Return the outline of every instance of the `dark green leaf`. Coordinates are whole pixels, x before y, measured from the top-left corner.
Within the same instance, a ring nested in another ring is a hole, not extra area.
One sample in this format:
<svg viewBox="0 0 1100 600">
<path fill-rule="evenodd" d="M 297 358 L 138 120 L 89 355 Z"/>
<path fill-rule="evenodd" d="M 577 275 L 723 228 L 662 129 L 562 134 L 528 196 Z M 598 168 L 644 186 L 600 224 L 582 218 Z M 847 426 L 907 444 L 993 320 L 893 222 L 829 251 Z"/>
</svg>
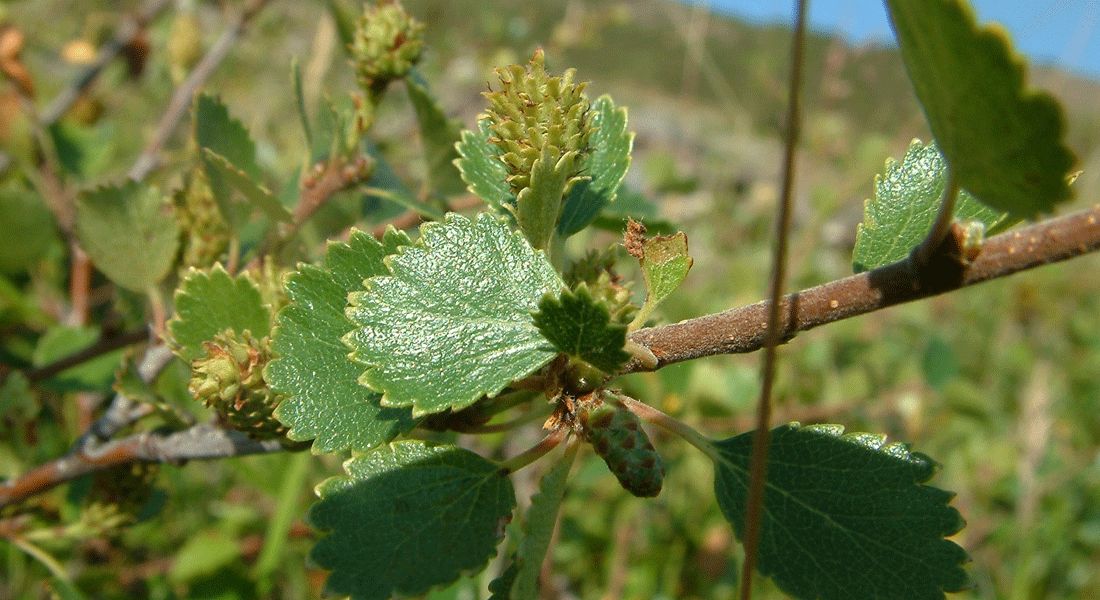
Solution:
<svg viewBox="0 0 1100 600">
<path fill-rule="evenodd" d="M 395 596 L 417 596 L 458 579 L 462 574 L 480 570 L 494 554 L 516 502 L 510 479 L 493 463 L 469 451 L 452 446 L 431 446 L 419 441 L 396 442 L 347 461 L 344 466 L 348 476 L 330 479 L 316 488 L 321 500 L 310 509 L 307 520 L 314 527 L 327 533 L 310 552 L 311 561 L 332 572 L 325 585 L 325 592 L 361 600 L 385 600 Z"/>
<path fill-rule="evenodd" d="M 41 196 L 31 193 L 27 190 L 13 185 L 0 186 L 0 231 L 4 231 L 4 240 L 0 247 L 0 273 L 12 274 L 25 270 L 44 256 L 50 245 L 58 240 L 56 228 L 53 215 L 43 202 Z"/>
<path fill-rule="evenodd" d="M 513 560 L 500 576 L 493 580 L 488 587 L 489 592 L 492 594 L 489 600 L 512 600 L 512 587 L 519 572 L 518 564 Z"/>
<path fill-rule="evenodd" d="M 255 284 L 244 273 L 232 278 L 220 264 L 208 270 L 192 270 L 178 290 L 175 299 L 176 314 L 168 324 L 176 354 L 188 362 L 206 354 L 201 343 L 212 339 L 214 335 L 227 329 L 232 329 L 239 334 L 248 329 L 256 338 L 262 338 L 270 332 L 271 316 Z"/>
<path fill-rule="evenodd" d="M 971 9 L 962 0 L 890 0 L 886 1 L 905 65 L 926 115 L 934 137 L 961 186 L 990 207 L 1021 217 L 1032 217 L 1071 197 L 1067 176 L 1076 159 L 1064 142 L 1064 123 L 1060 106 L 1049 94 L 1026 89 L 1025 62 L 1013 52 L 1003 30 L 977 26 Z"/>
<path fill-rule="evenodd" d="M 557 353 L 531 321 L 530 312 L 545 292 L 559 290 L 564 284 L 544 256 L 497 218 L 483 212 L 473 221 L 456 214 L 449 214 L 445 222 L 423 224 L 420 240 L 389 260 L 393 275 L 370 278 L 366 291 L 350 294 L 347 314 L 356 328 L 343 339 L 353 349 L 352 358 L 368 366 L 360 381 L 384 395 L 383 404 L 396 407 L 411 406 L 417 416 L 468 406 L 484 395 L 494 396 L 511 382 L 527 375 L 549 362 Z"/>
<path fill-rule="evenodd" d="M 208 169 L 217 172 L 218 176 L 243 195 L 252 205 L 266 213 L 272 220 L 290 223 L 292 216 L 275 195 L 254 180 L 247 174 L 228 162 L 226 158 L 209 149 L 204 149 L 205 163 Z"/>
<path fill-rule="evenodd" d="M 405 79 L 409 93 L 409 97 L 417 116 L 427 171 L 427 176 L 432 192 L 441 196 L 451 196 L 463 193 L 466 187 L 454 163 L 459 157 L 456 146 L 460 139 L 461 122 L 448 118 L 418 71 L 414 68 L 408 74 Z"/>
<path fill-rule="evenodd" d="M 83 193 L 77 203 L 76 220 L 76 232 L 84 249 L 100 271 L 121 287 L 137 292 L 144 292 L 166 276 L 178 252 L 180 228 L 171 203 L 157 189 L 129 180 L 125 185 L 114 187 L 102 187 Z"/>
<path fill-rule="evenodd" d="M 926 145 L 914 139 L 901 163 L 891 159 L 887 159 L 883 174 L 875 177 L 875 198 L 865 203 L 864 221 L 858 227 L 856 243 L 853 253 L 853 267 L 856 272 L 877 268 L 906 258 L 914 247 L 921 243 L 930 230 L 940 206 L 946 183 L 946 164 L 935 143 Z M 976 219 L 984 223 L 988 232 L 1015 222 L 1002 212 L 986 207 L 963 189 L 956 201 L 955 220 Z"/>
<path fill-rule="evenodd" d="M 612 323 L 609 310 L 605 302 L 594 298 L 586 284 L 581 283 L 574 292 L 563 288 L 558 295 L 548 291 L 539 302 L 538 309 L 532 316 L 535 325 L 545 338 L 559 350 L 573 358 L 582 360 L 607 373 L 616 373 L 632 356 L 624 350 L 627 329 L 625 325 Z"/>
<path fill-rule="evenodd" d="M 592 126 L 598 129 L 589 137 L 591 150 L 585 165 L 585 173 L 592 179 L 576 183 L 566 197 L 557 229 L 560 235 L 567 237 L 581 230 L 594 220 L 605 207 L 615 200 L 619 188 L 631 162 L 631 153 L 634 134 L 627 131 L 627 111 L 625 107 L 616 108 L 610 96 L 604 95 L 594 102 L 592 108 Z"/>
<path fill-rule="evenodd" d="M 388 272 L 382 259 L 410 241 L 403 233 L 389 231 L 382 242 L 360 231 L 354 231 L 347 243 L 330 243 L 322 267 L 304 265 L 287 278 L 286 289 L 290 303 L 279 312 L 273 336 L 273 348 L 280 357 L 270 363 L 265 372 L 265 378 L 273 389 L 287 396 L 276 409 L 276 416 L 291 429 L 287 437 L 296 440 L 314 439 L 313 452 L 332 453 L 346 450 L 365 451 L 387 442 L 415 426 L 418 420 L 412 418 L 408 409 L 383 408 L 379 403 L 382 396 L 357 383 L 362 367 L 348 358 L 348 349 L 340 339 L 354 327 L 345 316 L 348 292 L 361 290 L 365 279 Z"/>
<path fill-rule="evenodd" d="M 196 144 L 201 149 L 208 150 L 221 157 L 228 163 L 255 181 L 261 180 L 262 174 L 255 160 L 255 146 L 246 128 L 236 119 L 230 116 L 227 107 L 216 97 L 201 93 L 195 97 L 193 123 Z M 223 216 L 228 223 L 238 223 L 247 214 L 231 204 L 233 184 L 204 151 L 200 156 L 205 167 L 210 185 Z"/>
<path fill-rule="evenodd" d="M 114 378 L 115 371 L 119 366 L 125 350 L 119 350 L 102 355 L 61 372 L 46 382 L 45 386 L 58 391 L 91 391 L 102 392 L 108 390 Z M 32 364 L 36 367 L 44 366 L 84 350 L 99 340 L 100 334 L 95 329 L 84 327 L 56 326 L 47 331 L 39 340 L 32 355 Z"/>
<path fill-rule="evenodd" d="M 885 436 L 862 434 L 841 435 L 844 429 L 837 426 L 800 427 L 795 423 L 772 430 L 759 548 L 759 572 L 774 579 L 784 593 L 803 600 L 846 600 L 857 598 L 943 599 L 945 591 L 959 591 L 971 585 L 961 565 L 970 559 L 962 548 L 943 538 L 959 532 L 965 524 L 957 510 L 948 505 L 954 494 L 924 484 L 939 468 L 934 461 L 899 444 L 884 445 Z M 721 508 L 740 539 L 744 532 L 744 515 L 752 440 L 752 432 L 716 442 L 715 491 Z"/>
<path fill-rule="evenodd" d="M 483 120 L 478 123 L 478 131 L 467 130 L 462 132 L 461 139 L 456 148 L 461 157 L 455 163 L 469 190 L 489 206 L 502 214 L 511 214 L 504 208 L 505 204 L 515 207 L 516 199 L 506 181 L 508 175 L 506 166 L 499 158 L 499 149 L 489 141 L 491 134 L 488 120 Z"/>
<path fill-rule="evenodd" d="M 115 129 L 111 123 L 103 122 L 94 127 L 81 127 L 67 121 L 58 121 L 47 128 L 59 164 L 65 172 L 82 181 L 92 180 L 106 171 L 113 157 L 117 136 Z"/>
</svg>

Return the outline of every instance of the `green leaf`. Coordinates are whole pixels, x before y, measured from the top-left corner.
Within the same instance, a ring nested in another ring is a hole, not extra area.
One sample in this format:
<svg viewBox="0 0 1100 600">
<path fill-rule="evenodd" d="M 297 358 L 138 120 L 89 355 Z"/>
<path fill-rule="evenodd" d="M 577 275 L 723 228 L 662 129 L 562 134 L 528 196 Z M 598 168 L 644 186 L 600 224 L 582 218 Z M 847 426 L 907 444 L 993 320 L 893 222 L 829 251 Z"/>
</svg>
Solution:
<svg viewBox="0 0 1100 600">
<path fill-rule="evenodd" d="M 405 78 L 410 100 L 417 116 L 427 170 L 427 178 L 433 193 L 442 196 L 449 196 L 462 194 L 466 187 L 454 163 L 459 157 L 456 146 L 460 140 L 461 122 L 449 119 L 417 70 L 413 67 Z"/>
<path fill-rule="evenodd" d="M 104 121 L 93 127 L 82 127 L 68 121 L 57 121 L 47 128 L 60 167 L 67 173 L 82 181 L 92 180 L 106 171 L 112 160 L 118 136 L 112 123 Z"/>
<path fill-rule="evenodd" d="M 306 142 L 308 148 L 313 148 L 313 136 L 309 118 L 306 109 L 303 88 L 300 64 L 296 55 L 292 57 L 291 68 L 291 81 L 294 92 L 296 110 L 302 127 Z"/>
<path fill-rule="evenodd" d="M 31 193 L 21 186 L 7 185 L 0 187 L 0 231 L 4 231 L 4 243 L 0 245 L 0 273 L 13 274 L 23 271 L 34 264 L 45 255 L 51 244 L 58 240 L 57 232 L 53 215 L 44 203 L 40 195 Z"/>
<path fill-rule="evenodd" d="M 582 360 L 607 373 L 615 373 L 632 357 L 625 349 L 627 326 L 612 323 L 609 309 L 604 301 L 594 298 L 586 284 L 582 283 L 573 291 L 562 289 L 559 294 L 547 292 L 539 302 L 538 309 L 532 316 L 535 325 L 545 338 L 559 350 L 573 358 Z"/>
<path fill-rule="evenodd" d="M 337 29 L 337 33 L 341 43 L 341 47 L 345 54 L 350 57 L 351 52 L 350 48 L 354 41 L 355 32 L 357 19 L 357 15 L 352 11 L 346 8 L 342 3 L 337 0 L 328 0 L 327 3 L 332 17 Z"/>
<path fill-rule="evenodd" d="M 647 289 L 647 303 L 659 304 L 679 287 L 686 277 L 693 263 L 693 259 L 688 256 L 688 243 L 686 235 L 682 231 L 670 236 L 659 236 L 646 240 L 643 246 L 643 254 L 641 264 Z"/>
<path fill-rule="evenodd" d="M 269 335 L 271 324 L 271 316 L 268 307 L 264 305 L 260 292 L 245 273 L 232 278 L 220 264 L 206 270 L 192 269 L 176 293 L 175 300 L 176 315 L 168 324 L 176 355 L 188 362 L 206 354 L 201 343 L 212 339 L 214 335 L 227 329 L 232 329 L 239 334 L 248 329 L 257 339 Z"/>
<path fill-rule="evenodd" d="M 946 184 L 946 167 L 944 159 L 934 143 L 924 145 L 918 140 L 913 140 L 900 164 L 892 158 L 886 161 L 883 174 L 876 176 L 874 199 L 865 202 L 864 221 L 858 226 L 856 243 L 853 253 L 853 268 L 857 272 L 873 269 L 905 259 L 914 247 L 921 243 L 931 228 L 939 208 Z M 985 206 L 963 189 L 956 202 L 955 220 L 977 219 L 986 225 L 987 231 L 1002 228 L 1017 221 L 1000 212 Z"/>
<path fill-rule="evenodd" d="M 1064 143 L 1064 118 L 1058 102 L 1047 93 L 1025 90 L 1025 62 L 1013 52 L 1003 29 L 977 26 L 971 9 L 961 0 L 890 0 L 886 1 L 904 62 L 935 139 L 961 186 L 990 207 L 1021 217 L 1032 217 L 1071 197 L 1067 176 L 1076 159 Z"/>
<path fill-rule="evenodd" d="M 216 97 L 201 93 L 196 96 L 193 118 L 194 135 L 197 146 L 221 157 L 228 163 L 254 181 L 261 180 L 262 173 L 255 161 L 255 146 L 247 130 L 240 121 L 230 116 L 227 107 Z M 231 201 L 234 185 L 205 151 L 201 155 L 210 185 L 224 218 L 230 223 L 238 223 L 246 214 L 232 206 Z"/>
<path fill-rule="evenodd" d="M 347 314 L 356 328 L 343 339 L 353 350 L 351 358 L 368 366 L 360 382 L 384 394 L 383 405 L 396 407 L 411 406 L 416 416 L 469 406 L 483 395 L 494 396 L 511 382 L 527 375 L 549 362 L 557 353 L 531 321 L 530 312 L 545 292 L 559 290 L 564 283 L 544 257 L 499 219 L 484 212 L 472 221 L 458 214 L 448 214 L 444 223 L 427 223 L 421 227 L 421 239 L 388 260 L 393 276 L 374 277 L 367 282 L 367 291 L 350 294 Z"/>
<path fill-rule="evenodd" d="M 120 186 L 102 187 L 82 193 L 77 205 L 76 216 L 76 232 L 81 244 L 98 269 L 114 282 L 124 288 L 137 292 L 145 292 L 166 276 L 178 252 L 180 228 L 170 200 L 162 196 L 157 189 L 131 180 Z"/>
<path fill-rule="evenodd" d="M 531 166 L 530 185 L 519 192 L 514 213 L 516 222 L 533 248 L 546 249 L 561 215 L 562 203 L 571 169 L 567 165 L 573 159 L 568 158 L 568 154 L 560 159 L 555 157 L 556 153 L 551 145 L 546 145 Z"/>
<path fill-rule="evenodd" d="M 511 600 L 535 600 L 538 596 L 538 582 L 544 560 L 550 545 L 553 532 L 565 491 L 568 476 L 578 445 L 566 450 L 566 456 L 553 467 L 541 480 L 538 493 L 531 497 L 531 505 L 526 512 L 525 535 L 515 556 L 515 563 L 519 567 L 507 597 Z"/>
<path fill-rule="evenodd" d="M 204 160 L 208 170 L 216 171 L 222 179 L 239 192 L 254 206 L 261 210 L 274 220 L 288 223 L 293 220 L 291 213 L 281 203 L 274 194 L 258 183 L 243 171 L 237 168 L 224 157 L 207 148 L 203 148 Z"/>
<path fill-rule="evenodd" d="M 956 534 L 965 524 L 957 510 L 948 505 L 954 494 L 924 484 L 935 474 L 939 465 L 922 454 L 909 452 L 903 444 L 884 444 L 885 435 L 853 434 L 841 436 L 842 426 L 804 427 L 792 424 L 772 430 L 759 548 L 759 572 L 772 578 L 785 593 L 804 600 L 846 600 L 852 598 L 944 598 L 944 591 L 960 591 L 972 584 L 960 565 L 970 560 L 963 549 L 943 537 Z M 715 443 L 715 492 L 722 511 L 742 539 L 753 433 L 747 433 Z"/>
<path fill-rule="evenodd" d="M 212 574 L 223 568 L 240 561 L 242 551 L 239 542 L 224 531 L 212 529 L 198 535 L 194 535 L 176 552 L 171 569 L 168 574 L 169 580 L 175 583 L 183 583 L 193 579 Z"/>
<path fill-rule="evenodd" d="M 490 600 L 512 600 L 512 587 L 519 572 L 518 564 L 513 560 L 505 570 L 495 579 L 489 584 L 488 589 L 491 594 Z"/>
<path fill-rule="evenodd" d="M 117 369 L 126 351 L 122 349 L 102 355 L 65 370 L 51 378 L 44 385 L 52 389 L 62 391 L 94 391 L 101 392 L 109 389 Z M 32 355 L 32 364 L 36 367 L 42 367 L 86 349 L 99 340 L 100 334 L 96 329 L 85 327 L 55 326 L 47 331 L 38 341 Z"/>
<path fill-rule="evenodd" d="M 516 502 L 510 480 L 496 464 L 466 450 L 452 446 L 431 446 L 419 441 L 396 442 L 347 461 L 344 466 L 348 476 L 329 479 L 316 488 L 321 500 L 311 507 L 307 518 L 312 527 L 329 533 L 314 546 L 309 557 L 317 566 L 333 571 L 324 585 L 326 594 L 348 596 L 356 600 L 385 600 L 395 596 L 417 596 L 456 580 L 463 574 L 482 569 L 495 552 Z"/>
<path fill-rule="evenodd" d="M 411 242 L 405 234 L 391 229 L 381 242 L 361 231 L 353 231 L 347 243 L 329 243 L 322 266 L 303 265 L 286 279 L 286 288 L 289 304 L 279 312 L 272 342 L 274 351 L 280 356 L 266 367 L 265 378 L 273 389 L 287 396 L 276 409 L 276 417 L 290 428 L 288 438 L 295 440 L 314 439 L 313 453 L 332 453 L 346 450 L 365 451 L 385 443 L 413 428 L 419 420 L 412 417 L 408 408 L 385 408 L 380 405 L 380 395 L 357 383 L 362 367 L 348 358 L 348 348 L 340 339 L 354 327 L 345 315 L 348 293 L 362 289 L 364 279 L 389 272 L 382 259 Z"/>
<path fill-rule="evenodd" d="M 491 134 L 488 120 L 478 121 L 478 131 L 467 130 L 462 132 L 460 141 L 455 145 L 460 157 L 455 163 L 469 190 L 489 206 L 501 214 L 511 214 L 504 206 L 516 206 L 516 199 L 506 181 L 508 176 L 506 165 L 499 158 L 499 149 L 489 141 Z"/>
<path fill-rule="evenodd" d="M 591 150 L 586 163 L 586 172 L 592 179 L 578 182 L 566 197 L 557 229 L 560 235 L 567 237 L 581 230 L 594 220 L 606 206 L 615 200 L 617 192 L 630 165 L 634 134 L 627 131 L 627 111 L 625 107 L 616 108 L 610 96 L 604 95 L 594 102 L 592 108 L 592 126 L 596 128 L 589 140 Z"/>
</svg>

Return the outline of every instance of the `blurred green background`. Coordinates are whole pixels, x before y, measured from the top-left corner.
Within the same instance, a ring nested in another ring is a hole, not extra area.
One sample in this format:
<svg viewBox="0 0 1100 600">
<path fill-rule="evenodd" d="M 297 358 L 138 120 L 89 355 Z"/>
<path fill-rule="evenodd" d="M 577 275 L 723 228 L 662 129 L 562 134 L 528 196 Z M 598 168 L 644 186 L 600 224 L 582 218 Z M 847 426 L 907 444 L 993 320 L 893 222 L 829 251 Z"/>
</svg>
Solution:
<svg viewBox="0 0 1100 600">
<path fill-rule="evenodd" d="M 1092 256 L 804 333 L 781 349 L 775 422 L 841 423 L 851 431 L 883 432 L 944 464 L 933 485 L 958 492 L 955 504 L 970 523 L 955 539 L 975 558 L 970 568 L 978 587 L 958 597 L 993 599 L 1099 598 L 1100 590 L 1100 258 Z M 628 108 L 636 153 L 626 184 L 657 205 L 660 218 L 687 232 L 695 266 L 684 287 L 663 306 L 661 319 L 670 322 L 759 301 L 766 292 L 790 34 L 786 29 L 753 27 L 667 1 L 560 0 L 554 2 L 409 0 L 405 6 L 427 25 L 428 50 L 421 70 L 452 116 L 472 127 L 494 67 L 523 62 L 541 45 L 552 73 L 574 66 L 592 98 L 607 92 Z M 325 575 L 304 565 L 314 535 L 300 521 L 316 483 L 340 472 L 340 456 L 313 457 L 306 453 L 161 467 L 141 523 L 109 533 L 80 526 L 79 484 L 46 496 L 34 542 L 53 556 L 86 598 L 315 598 Z M 544 598 L 673 599 L 732 597 L 737 587 L 741 550 L 714 502 L 709 461 L 680 440 L 654 431 L 654 440 L 669 467 L 664 492 L 652 501 L 628 496 L 589 451 L 575 469 L 555 546 Z M 810 34 L 806 54 L 805 123 L 799 149 L 790 288 L 801 289 L 848 275 L 855 232 L 875 177 L 888 157 L 900 158 L 913 137 L 930 138 L 897 54 L 878 47 L 853 48 L 821 34 Z M 344 95 L 355 86 L 325 2 L 275 2 L 264 11 L 203 89 L 219 94 L 250 130 L 275 190 L 291 182 L 306 153 L 289 82 L 291 58 L 301 61 L 307 107 Z M 63 123 L 72 135 L 98 142 L 73 176 L 80 186 L 120 179 L 149 137 L 188 59 L 211 45 L 238 9 L 238 3 L 182 2 L 150 25 L 148 63 L 136 79 L 115 63 Z M 719 439 L 748 430 L 759 386 L 757 355 L 710 358 L 620 380 L 626 391 Z M 43 105 L 81 70 L 81 55 L 105 41 L 120 22 L 119 3 L 31 0 L 5 4 L 8 22 L 27 35 L 23 55 Z M 38 406 L 1 406 L 0 477 L 11 477 L 64 452 L 82 430 L 76 396 L 59 388 Z M 1056 95 L 1066 107 L 1068 144 L 1079 156 L 1078 200 L 1063 211 L 1098 202 L 1100 177 L 1100 84 L 1044 67 L 1031 70 L 1031 83 Z M 423 181 L 413 113 L 398 85 L 387 98 L 374 132 L 377 144 L 413 190 Z M 49 598 L 60 588 L 45 566 L 0 536 L 0 599 Z M 508 437 L 460 437 L 459 442 L 488 456 L 513 456 L 540 437 L 535 426 Z M 485 586 L 501 569 L 495 561 L 485 573 L 429 596 L 435 599 L 486 598 Z M 10 90 L 0 86 L 0 138 L 10 150 L 20 127 Z M 546 464 L 537 464 L 515 475 L 520 504 L 525 507 Z M 165 376 L 162 393 L 200 415 L 186 398 L 186 373 Z M 607 247 L 614 235 L 586 232 L 570 248 Z M 169 145 L 169 160 L 187 154 L 186 124 Z M 784 597 L 766 582 L 755 585 L 758 598 Z M 268 532 L 278 519 L 291 519 L 288 537 Z"/>
</svg>

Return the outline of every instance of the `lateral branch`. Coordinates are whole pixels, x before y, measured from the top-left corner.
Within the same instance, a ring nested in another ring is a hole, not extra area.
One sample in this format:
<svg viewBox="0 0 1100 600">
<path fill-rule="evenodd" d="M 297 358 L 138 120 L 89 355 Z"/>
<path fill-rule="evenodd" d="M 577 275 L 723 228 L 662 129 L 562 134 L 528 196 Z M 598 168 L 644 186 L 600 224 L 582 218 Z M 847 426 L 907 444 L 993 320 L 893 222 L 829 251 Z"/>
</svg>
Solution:
<svg viewBox="0 0 1100 600">
<path fill-rule="evenodd" d="M 922 267 L 908 259 L 785 296 L 780 305 L 782 339 L 787 342 L 798 333 L 823 325 L 904 303 L 922 299 L 1037 267 L 1070 259 L 1100 250 L 1100 208 L 1100 204 L 1086 210 L 1012 230 L 984 240 L 976 256 L 966 257 L 961 226 L 953 226 L 945 240 Z M 648 369 L 635 359 L 626 366 L 624 373 L 654 370 L 671 364 L 708 356 L 752 352 L 763 348 L 766 340 L 769 302 L 762 302 L 672 324 L 638 330 L 630 337 L 633 341 L 649 348 L 658 360 L 656 368 Z"/>
</svg>

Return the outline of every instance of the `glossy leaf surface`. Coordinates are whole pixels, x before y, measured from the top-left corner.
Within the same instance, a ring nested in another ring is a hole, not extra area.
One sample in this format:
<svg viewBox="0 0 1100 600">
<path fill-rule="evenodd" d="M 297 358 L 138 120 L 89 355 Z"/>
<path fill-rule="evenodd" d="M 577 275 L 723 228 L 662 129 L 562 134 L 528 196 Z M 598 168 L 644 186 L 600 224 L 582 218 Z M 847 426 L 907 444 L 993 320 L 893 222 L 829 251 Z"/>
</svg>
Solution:
<svg viewBox="0 0 1100 600">
<path fill-rule="evenodd" d="M 321 266 L 304 265 L 287 278 L 286 289 L 290 303 L 279 312 L 273 336 L 273 348 L 280 357 L 268 364 L 264 375 L 272 388 L 288 397 L 277 407 L 275 415 L 291 429 L 287 437 L 296 440 L 314 439 L 313 452 L 363 451 L 387 442 L 417 425 L 408 409 L 383 408 L 380 403 L 381 396 L 357 382 L 363 367 L 348 358 L 349 350 L 340 339 L 354 327 L 345 315 L 348 293 L 362 289 L 364 279 L 389 272 L 382 259 L 411 241 L 402 233 L 390 230 L 381 243 L 362 231 L 354 231 L 347 243 L 330 243 Z"/>
<path fill-rule="evenodd" d="M 353 350 L 351 357 L 367 367 L 360 381 L 383 395 L 384 406 L 411 407 L 417 416 L 468 406 L 484 395 L 494 396 L 508 384 L 542 367 L 556 355 L 556 350 L 533 324 L 530 312 L 545 292 L 561 290 L 563 282 L 542 254 L 532 249 L 522 237 L 497 218 L 484 212 L 474 220 L 450 213 L 444 223 L 428 223 L 421 227 L 421 239 L 387 261 L 393 274 L 371 278 L 364 291 L 351 294 L 347 315 L 356 327 L 343 339 Z"/>
</svg>

